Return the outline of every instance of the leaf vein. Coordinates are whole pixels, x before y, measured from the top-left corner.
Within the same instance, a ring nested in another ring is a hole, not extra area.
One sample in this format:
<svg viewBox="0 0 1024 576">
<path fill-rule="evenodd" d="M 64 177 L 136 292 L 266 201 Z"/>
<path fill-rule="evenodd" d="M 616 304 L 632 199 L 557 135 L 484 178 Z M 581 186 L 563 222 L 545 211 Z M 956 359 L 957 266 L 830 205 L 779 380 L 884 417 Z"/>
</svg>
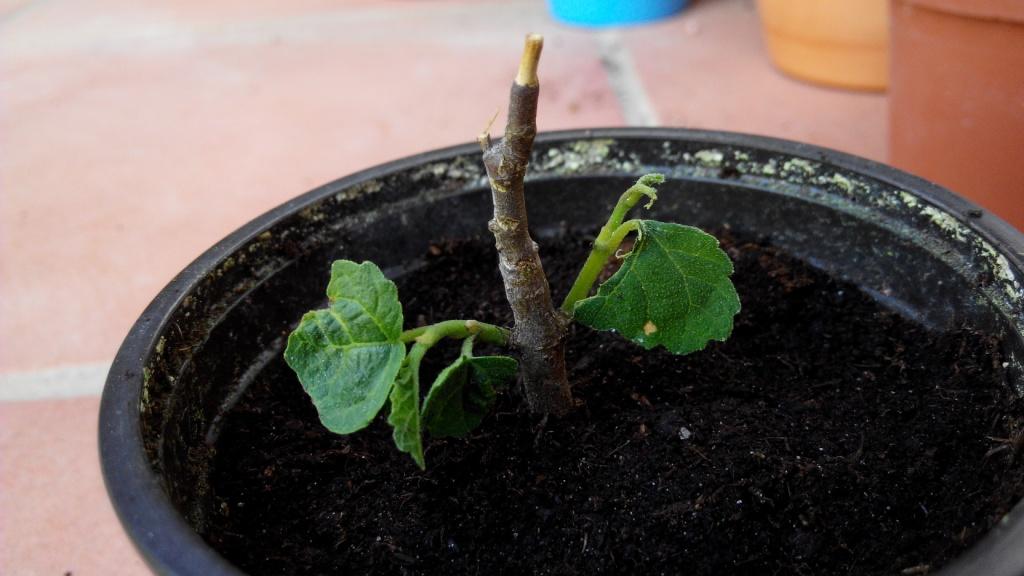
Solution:
<svg viewBox="0 0 1024 576">
<path fill-rule="evenodd" d="M 371 313 L 365 304 L 355 298 L 344 296 L 339 296 L 335 298 L 336 301 L 345 300 L 355 304 L 361 308 L 366 316 L 371 320 L 384 336 L 386 338 L 388 337 L 389 331 L 382 326 L 375 315 Z"/>
</svg>

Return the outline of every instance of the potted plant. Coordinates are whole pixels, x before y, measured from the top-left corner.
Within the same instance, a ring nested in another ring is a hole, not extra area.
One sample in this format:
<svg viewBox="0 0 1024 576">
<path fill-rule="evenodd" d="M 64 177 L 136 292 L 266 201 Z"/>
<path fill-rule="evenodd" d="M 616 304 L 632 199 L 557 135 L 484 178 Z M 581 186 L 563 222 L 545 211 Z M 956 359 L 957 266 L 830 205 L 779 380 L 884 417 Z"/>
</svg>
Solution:
<svg viewBox="0 0 1024 576">
<path fill-rule="evenodd" d="M 503 394 L 469 438 L 429 440 L 425 473 L 390 445 L 393 431 L 382 418 L 357 434 L 339 436 L 328 431 L 282 355 L 300 314 L 321 304 L 326 271 L 334 260 L 373 261 L 397 286 L 406 320 L 415 327 L 464 316 L 499 325 L 511 320 L 485 223 L 492 209 L 488 181 L 475 145 L 442 150 L 381 166 L 321 187 L 250 223 L 196 260 L 157 297 L 129 334 L 111 370 L 101 409 L 101 456 L 110 495 L 127 530 L 155 570 L 169 574 L 384 572 L 675 572 L 714 573 L 813 572 L 1024 574 L 1018 499 L 1022 493 L 1020 369 L 1024 315 L 1020 282 L 1024 239 L 1012 228 L 938 187 L 879 164 L 814 147 L 739 134 L 677 130 L 617 129 L 540 134 L 535 143 L 524 191 L 553 291 L 567 291 L 591 245 L 593 228 L 628 187 L 648 172 L 665 174 L 652 215 L 717 231 L 737 270 L 733 277 L 744 306 L 732 338 L 691 357 L 643 351 L 609 334 L 577 328 L 565 357 L 577 404 L 563 417 L 530 416 L 515 393 Z M 444 370 L 443 354 L 424 359 L 423 373 Z"/>
</svg>

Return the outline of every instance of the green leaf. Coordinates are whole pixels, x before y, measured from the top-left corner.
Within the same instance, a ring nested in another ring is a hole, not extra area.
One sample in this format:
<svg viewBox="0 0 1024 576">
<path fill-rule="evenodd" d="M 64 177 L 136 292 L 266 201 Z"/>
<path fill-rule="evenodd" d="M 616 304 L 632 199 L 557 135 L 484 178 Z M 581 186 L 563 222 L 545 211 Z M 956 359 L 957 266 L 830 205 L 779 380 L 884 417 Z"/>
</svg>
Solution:
<svg viewBox="0 0 1024 576">
<path fill-rule="evenodd" d="M 391 393 L 391 412 L 387 421 L 393 426 L 393 440 L 398 449 L 409 454 L 421 469 L 425 469 L 425 464 L 422 441 L 419 403 L 419 358 L 422 354 L 422 349 L 417 356 L 410 355 L 403 364 Z"/>
<path fill-rule="evenodd" d="M 733 318 L 740 308 L 739 298 L 729 277 L 734 270 L 730 259 L 720 248 L 716 239 L 696 228 L 641 219 L 637 229 L 638 237 L 631 253 L 627 255 L 620 269 L 599 288 L 595 296 L 578 301 L 574 309 L 574 319 L 597 330 L 613 330 L 649 349 L 661 345 L 676 354 L 687 354 L 704 348 L 709 340 L 725 340 L 732 332 Z"/>
<path fill-rule="evenodd" d="M 345 315 L 352 323 L 350 327 L 354 337 L 365 340 L 398 342 L 401 334 L 404 320 L 396 285 L 384 276 L 380 269 L 372 262 L 364 262 L 360 264 L 347 260 L 339 260 L 332 263 L 331 276 L 327 289 L 327 295 L 333 308 L 345 310 Z"/>
<path fill-rule="evenodd" d="M 664 175 L 657 173 L 651 173 L 643 176 L 632 186 L 627 190 L 627 194 L 631 192 L 636 192 L 648 197 L 648 201 L 644 207 L 650 210 L 658 198 L 656 189 L 655 187 L 665 182 Z"/>
<path fill-rule="evenodd" d="M 403 318 L 396 287 L 372 262 L 357 263 L 340 260 L 333 263 L 331 278 L 327 291 L 330 303 L 328 308 L 306 313 L 297 328 L 290 334 L 284 359 L 296 373 L 302 386 L 311 398 L 325 427 L 338 434 L 347 434 L 363 428 L 370 423 L 385 403 L 405 356 L 405 346 L 399 341 Z"/>
<path fill-rule="evenodd" d="M 425 400 L 423 411 L 423 420 L 431 434 L 436 437 L 462 437 L 478 426 L 495 401 L 497 390 L 505 388 L 517 373 L 518 364 L 515 359 L 503 356 L 474 357 L 464 353 L 438 375 Z"/>
</svg>

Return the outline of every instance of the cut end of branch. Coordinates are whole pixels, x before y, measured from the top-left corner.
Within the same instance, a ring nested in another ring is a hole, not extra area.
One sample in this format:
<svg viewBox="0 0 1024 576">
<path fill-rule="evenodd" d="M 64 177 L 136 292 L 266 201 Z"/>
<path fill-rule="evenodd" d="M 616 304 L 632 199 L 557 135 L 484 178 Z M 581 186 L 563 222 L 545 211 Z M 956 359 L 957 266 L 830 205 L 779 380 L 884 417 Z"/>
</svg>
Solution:
<svg viewBox="0 0 1024 576">
<path fill-rule="evenodd" d="M 481 147 L 482 151 L 486 152 L 491 146 L 490 130 L 497 117 L 501 110 L 496 110 L 494 114 L 489 121 L 487 125 L 479 135 L 478 134 L 477 140 Z"/>
<path fill-rule="evenodd" d="M 523 52 L 518 72 L 515 81 L 516 85 L 533 87 L 539 85 L 537 73 L 538 64 L 543 45 L 543 36 L 536 34 L 529 34 L 526 38 Z"/>
</svg>

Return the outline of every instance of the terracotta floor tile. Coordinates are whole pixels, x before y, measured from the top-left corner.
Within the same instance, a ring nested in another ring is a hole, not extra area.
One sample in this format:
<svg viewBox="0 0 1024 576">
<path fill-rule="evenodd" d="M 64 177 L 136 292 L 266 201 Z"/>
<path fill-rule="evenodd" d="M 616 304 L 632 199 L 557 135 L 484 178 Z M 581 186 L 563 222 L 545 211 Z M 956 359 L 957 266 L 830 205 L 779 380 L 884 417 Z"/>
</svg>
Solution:
<svg viewBox="0 0 1024 576">
<path fill-rule="evenodd" d="M 76 576 L 136 576 L 150 573 L 124 534 L 108 501 L 100 474 L 96 445 L 98 398 L 72 400 L 0 403 L 0 574 L 12 576 L 58 576 L 70 573 Z"/>
<path fill-rule="evenodd" d="M 7 19 L 13 17 L 30 5 L 32 4 L 32 0 L 0 0 L 0 18 Z"/>
<path fill-rule="evenodd" d="M 522 30 L 549 28 L 543 5 L 524 2 L 466 7 L 455 3 L 418 3 L 398 11 L 347 6 L 274 20 L 250 14 L 242 1 L 209 16 L 182 9 L 184 21 L 134 2 L 104 3 L 122 11 L 90 15 L 87 3 L 49 3 L 0 26 L 0 98 L 2 102 L 0 170 L 0 293 L 0 372 L 110 359 L 131 323 L 164 283 L 205 248 L 254 216 L 310 188 L 363 167 L 435 147 L 472 140 L 505 99 L 515 69 Z M 541 72 L 545 85 L 540 121 L 545 129 L 621 124 L 622 119 L 591 38 L 580 32 L 552 28 Z M 55 27 L 68 31 L 56 37 L 44 32 Z"/>
<path fill-rule="evenodd" d="M 662 125 L 728 130 L 760 134 L 808 142 L 883 161 L 887 153 L 887 102 L 884 94 L 853 92 L 819 87 L 789 78 L 773 68 L 763 43 L 753 0 L 703 0 L 695 3 L 680 17 L 647 27 L 628 29 L 623 32 L 623 41 L 630 51 Z"/>
</svg>

